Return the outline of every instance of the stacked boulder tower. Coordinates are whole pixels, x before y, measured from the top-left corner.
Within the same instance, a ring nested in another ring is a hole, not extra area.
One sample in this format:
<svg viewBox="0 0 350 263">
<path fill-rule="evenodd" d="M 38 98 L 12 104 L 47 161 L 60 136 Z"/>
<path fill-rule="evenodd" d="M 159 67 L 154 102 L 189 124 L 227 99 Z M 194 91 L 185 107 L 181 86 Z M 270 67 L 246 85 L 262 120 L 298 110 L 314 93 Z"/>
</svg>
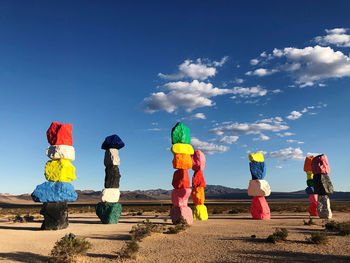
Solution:
<svg viewBox="0 0 350 263">
<path fill-rule="evenodd" d="M 327 156 L 324 153 L 313 158 L 311 164 L 312 173 L 314 174 L 313 179 L 314 189 L 314 193 L 319 195 L 318 196 L 317 211 L 320 218 L 328 219 L 332 218 L 332 213 L 330 205 L 330 200 L 328 196 L 333 194 L 333 186 L 329 177 L 330 169 Z"/>
<path fill-rule="evenodd" d="M 304 172 L 306 172 L 307 176 L 307 182 L 306 180 L 307 185 L 307 189 L 306 187 L 305 191 L 309 198 L 309 209 L 308 209 L 310 216 L 318 216 L 317 208 L 318 196 L 314 191 L 314 184 L 313 179 L 314 175 L 312 172 L 311 164 L 314 157 L 315 156 L 308 156 L 305 158 L 304 167 Z"/>
<path fill-rule="evenodd" d="M 102 202 L 99 202 L 96 207 L 96 213 L 99 218 L 103 224 L 117 224 L 120 218 L 122 210 L 122 205 L 118 202 L 120 196 L 119 185 L 121 174 L 120 176 L 119 167 L 120 163 L 119 150 L 125 146 L 124 142 L 120 138 L 118 135 L 115 134 L 110 136 L 106 137 L 101 147 L 105 152 L 104 160 L 105 170 L 105 176 L 104 189 L 102 192 Z"/>
<path fill-rule="evenodd" d="M 269 183 L 264 179 L 266 175 L 266 166 L 264 160 L 263 154 L 259 152 L 257 153 L 253 153 L 249 154 L 250 163 L 249 163 L 252 180 L 249 181 L 248 191 L 248 195 L 253 196 L 252 203 L 251 212 L 253 219 L 268 220 L 271 218 L 270 209 L 266 201 L 265 196 L 269 196 L 271 192 Z"/>
<path fill-rule="evenodd" d="M 194 220 L 207 220 L 208 218 L 207 208 L 204 204 L 205 198 L 204 187 L 205 189 L 206 185 L 203 174 L 203 171 L 205 167 L 205 155 L 199 150 L 195 150 L 193 155 L 192 156 L 193 167 L 191 168 L 194 170 L 194 174 L 192 178 L 192 196 L 193 202 L 195 206 L 193 212 Z"/>
<path fill-rule="evenodd" d="M 47 138 L 50 145 L 46 150 L 46 154 L 51 160 L 47 161 L 45 168 L 45 175 L 47 182 L 37 186 L 31 196 L 35 202 L 42 202 L 43 206 L 40 212 L 44 217 L 44 220 L 41 227 L 42 230 L 57 230 L 67 228 L 69 224 L 68 219 L 68 207 L 67 202 L 75 202 L 78 196 L 73 187 L 69 182 L 76 179 L 75 168 L 70 162 L 75 160 L 75 150 L 73 146 L 72 131 L 72 124 L 64 124 L 56 122 L 52 122 L 52 123 L 47 131 Z"/>
<path fill-rule="evenodd" d="M 190 144 L 191 139 L 190 136 L 190 132 L 189 128 L 179 121 L 173 128 L 171 133 L 171 137 L 173 146 L 172 146 L 171 150 L 174 156 L 172 163 L 173 163 L 173 168 L 177 169 L 174 173 L 173 177 L 172 184 L 174 188 L 172 192 L 172 202 L 173 206 L 170 211 L 170 214 L 173 224 L 177 224 L 182 217 L 186 220 L 188 224 L 193 224 L 193 216 L 192 211 L 190 207 L 188 207 L 188 200 L 191 194 L 190 181 L 188 170 L 192 168 L 192 157 L 190 156 L 194 154 L 193 148 Z"/>
</svg>

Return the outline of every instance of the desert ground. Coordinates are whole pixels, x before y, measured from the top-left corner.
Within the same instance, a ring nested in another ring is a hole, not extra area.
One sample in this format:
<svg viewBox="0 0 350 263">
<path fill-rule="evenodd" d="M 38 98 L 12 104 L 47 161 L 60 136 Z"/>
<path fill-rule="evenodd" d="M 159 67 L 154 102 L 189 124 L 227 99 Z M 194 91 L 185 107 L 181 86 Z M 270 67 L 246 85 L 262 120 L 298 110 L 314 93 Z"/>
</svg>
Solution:
<svg viewBox="0 0 350 263">
<path fill-rule="evenodd" d="M 330 243 L 323 245 L 310 244 L 306 239 L 313 232 L 323 229 L 324 220 L 315 218 L 316 225 L 304 225 L 303 219 L 309 219 L 308 213 L 282 212 L 272 213 L 272 219 L 268 221 L 252 220 L 250 214 L 222 214 L 210 215 L 209 221 L 195 221 L 191 227 L 184 231 L 177 234 L 157 233 L 145 238 L 140 244 L 140 249 L 136 260 L 126 260 L 122 262 L 322 262 L 350 262 L 350 236 L 330 235 Z M 70 225 L 67 229 L 55 231 L 40 231 L 41 220 L 29 223 L 17 223 L 9 222 L 7 217 L 0 218 L 0 262 L 47 262 L 51 250 L 58 239 L 71 232 L 80 237 L 84 237 L 91 242 L 93 246 L 88 252 L 87 256 L 79 258 L 79 262 L 116 262 L 116 253 L 130 237 L 129 232 L 134 224 L 149 218 L 151 222 L 167 225 L 172 225 L 167 214 L 157 214 L 145 213 L 141 216 L 123 215 L 117 225 L 102 225 L 94 213 L 70 214 Z M 266 237 L 274 232 L 276 227 L 283 227 L 288 229 L 289 235 L 286 242 L 274 244 L 265 242 Z M 350 213 L 334 212 L 334 220 L 341 222 L 350 220 Z"/>
</svg>

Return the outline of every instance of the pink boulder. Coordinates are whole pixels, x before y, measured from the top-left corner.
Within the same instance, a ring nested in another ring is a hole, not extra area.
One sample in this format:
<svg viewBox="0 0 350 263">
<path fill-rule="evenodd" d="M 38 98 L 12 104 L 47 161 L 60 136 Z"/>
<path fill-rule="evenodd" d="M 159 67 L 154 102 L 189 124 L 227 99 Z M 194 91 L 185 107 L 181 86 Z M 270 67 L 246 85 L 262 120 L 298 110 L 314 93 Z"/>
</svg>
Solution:
<svg viewBox="0 0 350 263">
<path fill-rule="evenodd" d="M 206 182 L 205 182 L 202 170 L 198 170 L 197 172 L 196 170 L 192 178 L 192 186 L 193 188 L 202 187 L 206 187 Z"/>
<path fill-rule="evenodd" d="M 191 194 L 191 189 L 189 188 L 182 188 L 180 189 L 173 189 L 171 197 L 173 206 L 180 207 L 186 207 L 188 203 L 188 200 Z"/>
<path fill-rule="evenodd" d="M 179 221 L 182 216 L 185 220 L 186 220 L 188 224 L 192 224 L 193 222 L 193 216 L 191 208 L 187 206 L 183 207 L 175 207 L 171 208 L 170 213 L 170 214 L 173 224 L 177 224 Z"/>
<path fill-rule="evenodd" d="M 318 196 L 317 194 L 310 194 L 309 197 L 310 204 L 309 207 L 309 212 L 310 216 L 318 216 L 317 208 Z"/>
<path fill-rule="evenodd" d="M 314 175 L 319 174 L 329 174 L 330 172 L 330 168 L 328 163 L 328 159 L 326 155 L 324 154 L 320 155 L 319 155 L 313 158 L 311 164 L 312 172 Z"/>
<path fill-rule="evenodd" d="M 190 188 L 190 180 L 188 172 L 188 170 L 184 169 L 180 169 L 175 171 L 173 177 L 172 184 L 175 189 L 188 188 Z"/>
<path fill-rule="evenodd" d="M 252 200 L 251 214 L 254 219 L 266 220 L 270 220 L 271 219 L 270 210 L 267 202 L 264 196 L 254 196 Z"/>
<path fill-rule="evenodd" d="M 192 168 L 194 171 L 198 171 L 199 170 L 203 171 L 205 167 L 205 157 L 204 153 L 203 153 L 199 150 L 195 150 L 193 155 L 192 156 Z"/>
</svg>

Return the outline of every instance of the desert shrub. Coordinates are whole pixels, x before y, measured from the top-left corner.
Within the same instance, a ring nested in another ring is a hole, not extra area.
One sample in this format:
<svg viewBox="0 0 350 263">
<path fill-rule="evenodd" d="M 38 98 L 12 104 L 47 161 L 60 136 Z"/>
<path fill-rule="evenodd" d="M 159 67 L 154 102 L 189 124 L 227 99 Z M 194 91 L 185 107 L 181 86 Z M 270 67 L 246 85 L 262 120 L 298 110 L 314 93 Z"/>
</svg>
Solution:
<svg viewBox="0 0 350 263">
<path fill-rule="evenodd" d="M 349 235 L 350 233 L 350 222 L 345 222 L 339 223 L 335 221 L 330 221 L 325 224 L 325 228 L 327 231 L 336 232 L 341 235 Z"/>
<path fill-rule="evenodd" d="M 163 222 L 164 220 L 165 224 L 168 220 L 168 218 L 163 218 Z"/>
<path fill-rule="evenodd" d="M 138 241 L 134 238 L 133 238 L 130 240 L 125 242 L 125 243 L 121 250 L 117 253 L 117 257 L 120 258 L 128 258 L 135 259 L 139 250 L 139 246 Z"/>
<path fill-rule="evenodd" d="M 160 224 L 155 224 L 149 221 L 149 219 L 147 219 L 147 220 L 137 224 L 136 226 L 133 226 L 130 232 L 131 236 L 131 239 L 135 239 L 137 241 L 142 241 L 140 240 L 148 236 L 152 233 L 158 232 L 162 232 L 164 230 L 163 226 L 159 225 Z"/>
<path fill-rule="evenodd" d="M 189 229 L 189 225 L 185 219 L 181 216 L 179 220 L 175 225 L 174 227 L 170 227 L 169 226 L 168 231 L 167 233 L 172 234 L 176 234 L 187 229 L 188 227 Z"/>
<path fill-rule="evenodd" d="M 140 216 L 144 213 L 141 211 L 140 211 L 136 213 L 138 214 L 136 215 Z"/>
<path fill-rule="evenodd" d="M 56 242 L 54 247 L 51 251 L 51 254 L 49 260 L 50 263 L 70 263 L 75 262 L 76 257 L 80 255 L 85 255 L 88 250 L 92 247 L 91 243 L 83 238 L 77 238 L 74 234 L 70 233 L 70 234 L 65 235 L 62 239 Z"/>
<path fill-rule="evenodd" d="M 268 242 L 273 243 L 285 241 L 288 236 L 288 230 L 285 228 L 276 228 L 274 233 L 273 234 L 268 236 L 266 240 Z"/>
<path fill-rule="evenodd" d="M 317 232 L 311 233 L 311 237 L 306 240 L 314 244 L 324 244 L 328 243 L 328 237 L 327 232 L 323 231 L 319 231 Z"/>
<path fill-rule="evenodd" d="M 16 223 L 24 223 L 25 222 L 24 218 L 19 215 L 16 215 L 13 219 L 12 217 L 12 221 Z"/>
<path fill-rule="evenodd" d="M 308 221 L 302 220 L 304 221 L 304 225 L 310 225 L 308 226 L 312 225 L 316 225 L 316 224 L 310 216 Z"/>
<path fill-rule="evenodd" d="M 332 220 L 332 221 L 327 222 L 325 225 L 325 229 L 328 231 L 334 232 L 339 231 L 339 223 L 336 223 L 338 222 Z"/>
</svg>

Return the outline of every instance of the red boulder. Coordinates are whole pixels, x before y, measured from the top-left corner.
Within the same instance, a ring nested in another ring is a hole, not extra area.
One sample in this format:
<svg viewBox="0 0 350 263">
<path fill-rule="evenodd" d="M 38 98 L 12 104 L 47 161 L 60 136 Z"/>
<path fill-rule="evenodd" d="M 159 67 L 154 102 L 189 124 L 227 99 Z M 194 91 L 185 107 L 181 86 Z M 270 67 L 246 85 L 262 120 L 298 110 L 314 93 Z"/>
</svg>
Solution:
<svg viewBox="0 0 350 263">
<path fill-rule="evenodd" d="M 67 145 L 71 146 L 73 145 L 72 132 L 72 124 L 64 124 L 56 122 L 52 122 L 52 123 L 48 130 L 47 131 L 47 138 L 50 145 Z"/>
<path fill-rule="evenodd" d="M 264 196 L 254 196 L 252 200 L 251 214 L 254 219 L 266 220 L 270 220 L 271 219 L 270 210 L 267 202 Z"/>
<path fill-rule="evenodd" d="M 318 195 L 316 194 L 310 194 L 309 197 L 310 204 L 309 207 L 309 212 L 310 216 L 318 216 L 317 207 L 318 199 Z"/>
<path fill-rule="evenodd" d="M 192 178 L 192 186 L 193 188 L 202 187 L 206 187 L 206 182 L 205 182 L 202 170 L 199 170 L 195 172 Z"/>
<path fill-rule="evenodd" d="M 172 184 L 175 189 L 188 188 L 190 188 L 190 180 L 188 172 L 188 170 L 184 169 L 180 169 L 175 171 L 173 177 Z"/>
</svg>

